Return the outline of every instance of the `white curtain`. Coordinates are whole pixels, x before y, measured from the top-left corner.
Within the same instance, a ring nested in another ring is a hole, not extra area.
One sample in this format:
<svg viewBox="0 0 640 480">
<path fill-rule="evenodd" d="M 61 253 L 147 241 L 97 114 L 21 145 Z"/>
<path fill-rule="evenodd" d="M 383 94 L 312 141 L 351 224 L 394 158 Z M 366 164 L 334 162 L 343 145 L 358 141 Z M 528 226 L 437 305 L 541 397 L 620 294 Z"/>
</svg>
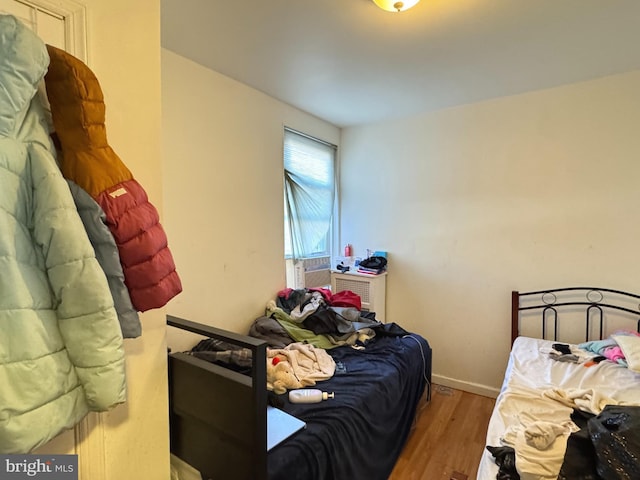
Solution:
<svg viewBox="0 0 640 480">
<path fill-rule="evenodd" d="M 295 260 L 312 256 L 330 254 L 330 232 L 335 194 L 335 161 L 336 147 L 332 145 L 285 128 L 284 147 L 285 222 L 285 256 Z"/>
</svg>

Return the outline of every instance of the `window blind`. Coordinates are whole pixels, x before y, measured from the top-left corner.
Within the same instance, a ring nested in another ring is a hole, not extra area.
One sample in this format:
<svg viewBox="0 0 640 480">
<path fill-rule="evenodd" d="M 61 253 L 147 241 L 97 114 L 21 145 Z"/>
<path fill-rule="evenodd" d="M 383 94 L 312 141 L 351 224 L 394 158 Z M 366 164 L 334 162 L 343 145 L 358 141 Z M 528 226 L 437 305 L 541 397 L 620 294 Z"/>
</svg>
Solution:
<svg viewBox="0 0 640 480">
<path fill-rule="evenodd" d="M 293 130 L 286 128 L 284 134 L 285 238 L 285 256 L 297 259 L 330 254 L 330 232 L 335 194 L 335 166 L 336 146 Z"/>
</svg>

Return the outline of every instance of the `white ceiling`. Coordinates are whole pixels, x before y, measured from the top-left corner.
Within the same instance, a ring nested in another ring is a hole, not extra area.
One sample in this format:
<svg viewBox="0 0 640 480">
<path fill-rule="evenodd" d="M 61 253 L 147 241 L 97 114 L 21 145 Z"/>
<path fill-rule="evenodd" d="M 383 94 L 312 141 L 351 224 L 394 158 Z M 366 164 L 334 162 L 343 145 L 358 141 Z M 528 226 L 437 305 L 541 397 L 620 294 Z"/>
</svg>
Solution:
<svg viewBox="0 0 640 480">
<path fill-rule="evenodd" d="M 341 127 L 378 121 L 640 69 L 640 0 L 423 0 L 407 12 L 391 13 L 381 10 L 370 0 L 162 0 L 162 47 L 181 55 Z"/>
</svg>

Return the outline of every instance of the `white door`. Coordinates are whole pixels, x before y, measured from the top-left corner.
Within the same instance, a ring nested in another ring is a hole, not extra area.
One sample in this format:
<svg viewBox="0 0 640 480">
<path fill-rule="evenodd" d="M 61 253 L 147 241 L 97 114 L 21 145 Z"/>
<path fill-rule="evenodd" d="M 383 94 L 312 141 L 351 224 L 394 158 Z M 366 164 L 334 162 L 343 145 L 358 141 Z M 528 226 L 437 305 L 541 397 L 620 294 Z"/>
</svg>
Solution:
<svg viewBox="0 0 640 480">
<path fill-rule="evenodd" d="M 86 63 L 86 52 L 85 11 L 83 6 L 71 0 L 0 0 L 0 13 L 11 14 L 17 17 L 26 25 L 38 34 L 46 43 L 65 50 Z"/>
</svg>

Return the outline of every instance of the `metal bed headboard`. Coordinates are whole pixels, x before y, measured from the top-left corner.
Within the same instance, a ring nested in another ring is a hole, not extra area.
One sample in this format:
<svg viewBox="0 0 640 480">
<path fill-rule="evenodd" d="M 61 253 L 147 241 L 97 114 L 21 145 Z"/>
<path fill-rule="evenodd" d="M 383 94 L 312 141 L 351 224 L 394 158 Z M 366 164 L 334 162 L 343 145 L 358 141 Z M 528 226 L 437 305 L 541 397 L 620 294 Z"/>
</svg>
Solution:
<svg viewBox="0 0 640 480">
<path fill-rule="evenodd" d="M 519 334 L 520 328 L 520 311 L 541 310 L 542 338 L 546 338 L 546 325 L 550 316 L 553 321 L 553 340 L 558 340 L 558 307 L 585 306 L 585 341 L 589 341 L 589 334 L 593 314 L 599 323 L 599 340 L 603 338 L 604 312 L 610 310 L 626 312 L 638 317 L 635 329 L 640 333 L 640 303 L 636 311 L 624 305 L 634 300 L 640 300 L 640 295 L 632 294 L 624 291 L 595 287 L 567 287 L 562 288 L 525 292 L 512 291 L 512 322 L 511 343 L 513 343 Z M 558 301 L 558 294 L 578 294 L 582 292 L 585 300 Z M 521 305 L 523 298 L 533 298 L 534 304 L 525 306 Z M 610 299 L 605 300 L 605 293 L 613 294 Z"/>
</svg>

